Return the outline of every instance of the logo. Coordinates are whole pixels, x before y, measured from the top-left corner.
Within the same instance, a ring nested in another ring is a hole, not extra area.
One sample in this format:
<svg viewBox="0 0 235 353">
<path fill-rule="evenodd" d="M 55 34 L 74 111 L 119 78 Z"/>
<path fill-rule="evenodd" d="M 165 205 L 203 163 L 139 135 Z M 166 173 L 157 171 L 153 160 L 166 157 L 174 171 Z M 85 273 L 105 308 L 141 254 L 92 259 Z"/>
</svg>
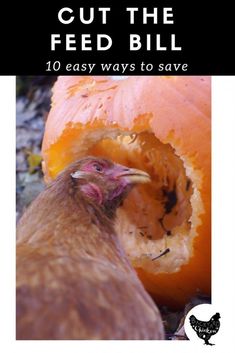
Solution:
<svg viewBox="0 0 235 353">
<path fill-rule="evenodd" d="M 215 336 L 219 332 L 220 328 L 220 322 L 221 316 L 219 312 L 217 312 L 211 304 L 202 304 L 196 306 L 190 310 L 185 319 L 184 327 L 187 336 L 191 341 L 203 343 L 210 346 L 215 345 L 215 340 L 216 342 Z"/>
</svg>

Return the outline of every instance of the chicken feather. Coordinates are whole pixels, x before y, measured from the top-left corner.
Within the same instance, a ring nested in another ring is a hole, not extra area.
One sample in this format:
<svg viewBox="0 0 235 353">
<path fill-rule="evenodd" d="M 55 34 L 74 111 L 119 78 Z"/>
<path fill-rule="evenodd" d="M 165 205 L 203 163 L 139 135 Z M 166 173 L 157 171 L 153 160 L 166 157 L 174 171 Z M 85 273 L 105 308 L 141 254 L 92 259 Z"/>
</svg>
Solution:
<svg viewBox="0 0 235 353">
<path fill-rule="evenodd" d="M 17 339 L 164 339 L 164 334 L 161 317 L 156 305 L 144 289 L 119 242 L 114 230 L 115 211 L 137 181 L 136 176 L 137 172 L 105 160 L 89 157 L 73 164 L 60 174 L 37 198 L 31 205 L 20 220 L 17 229 L 17 283 L 16 294 L 17 306 L 16 331 Z M 81 185 L 97 185 L 102 196 L 102 203 L 95 201 L 96 193 L 84 192 Z M 94 162 L 105 166 L 101 172 L 94 166 Z M 83 178 L 77 178 L 75 173 L 83 169 Z"/>
</svg>

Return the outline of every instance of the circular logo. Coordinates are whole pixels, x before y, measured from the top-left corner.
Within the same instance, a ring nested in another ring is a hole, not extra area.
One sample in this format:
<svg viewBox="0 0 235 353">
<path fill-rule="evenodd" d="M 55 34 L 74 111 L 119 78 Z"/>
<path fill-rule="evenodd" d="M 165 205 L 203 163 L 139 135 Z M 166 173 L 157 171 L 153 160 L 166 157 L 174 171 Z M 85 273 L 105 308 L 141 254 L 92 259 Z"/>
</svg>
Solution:
<svg viewBox="0 0 235 353">
<path fill-rule="evenodd" d="M 209 304 L 202 304 L 196 306 L 189 311 L 185 319 L 184 326 L 185 332 L 188 338 L 192 341 L 197 344 L 203 345 L 215 345 L 217 340 L 219 329 L 220 331 L 221 320 L 221 316 L 219 312 L 215 309 L 213 305 Z"/>
</svg>

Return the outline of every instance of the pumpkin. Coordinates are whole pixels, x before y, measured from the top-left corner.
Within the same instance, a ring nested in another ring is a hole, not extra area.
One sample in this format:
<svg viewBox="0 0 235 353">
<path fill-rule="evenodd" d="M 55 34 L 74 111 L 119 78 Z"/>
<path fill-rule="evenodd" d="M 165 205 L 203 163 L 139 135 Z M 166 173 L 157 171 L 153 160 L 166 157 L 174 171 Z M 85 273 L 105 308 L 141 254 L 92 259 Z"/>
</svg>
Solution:
<svg viewBox="0 0 235 353">
<path fill-rule="evenodd" d="M 197 76 L 155 77 L 148 76 L 130 77 L 118 81 L 107 76 L 100 77 L 84 76 L 58 77 L 53 89 L 52 106 L 46 124 L 42 148 L 44 174 L 47 182 L 55 178 L 68 164 L 85 155 L 103 156 L 125 165 L 144 170 L 151 175 L 152 182 L 135 188 L 118 212 L 116 227 L 121 242 L 131 262 L 149 293 L 161 303 L 172 308 L 178 308 L 184 305 L 190 298 L 198 293 L 210 295 L 211 278 L 211 253 L 210 210 L 211 193 L 210 166 L 211 124 L 210 119 L 210 78 Z"/>
</svg>

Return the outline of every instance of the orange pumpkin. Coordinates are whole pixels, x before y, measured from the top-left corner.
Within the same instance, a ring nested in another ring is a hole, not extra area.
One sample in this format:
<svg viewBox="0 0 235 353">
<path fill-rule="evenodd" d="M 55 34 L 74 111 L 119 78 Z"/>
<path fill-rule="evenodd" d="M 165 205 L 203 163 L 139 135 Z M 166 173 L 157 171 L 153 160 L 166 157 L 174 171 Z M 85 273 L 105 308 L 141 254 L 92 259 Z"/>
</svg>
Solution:
<svg viewBox="0 0 235 353">
<path fill-rule="evenodd" d="M 128 256 L 148 291 L 161 303 L 176 308 L 186 303 L 190 297 L 198 293 L 209 294 L 211 281 L 211 260 L 210 203 L 211 199 L 210 160 L 211 131 L 210 114 L 210 77 L 143 77 L 130 77 L 123 80 L 114 80 L 109 77 L 74 77 L 59 77 L 53 89 L 52 107 L 47 120 L 42 149 L 44 174 L 47 181 L 52 179 L 71 162 L 85 155 L 104 156 L 122 164 L 145 170 L 152 176 L 152 183 L 139 186 L 133 191 L 118 212 L 117 223 L 117 231 Z M 158 258 L 167 248 L 169 252 Z"/>
</svg>

